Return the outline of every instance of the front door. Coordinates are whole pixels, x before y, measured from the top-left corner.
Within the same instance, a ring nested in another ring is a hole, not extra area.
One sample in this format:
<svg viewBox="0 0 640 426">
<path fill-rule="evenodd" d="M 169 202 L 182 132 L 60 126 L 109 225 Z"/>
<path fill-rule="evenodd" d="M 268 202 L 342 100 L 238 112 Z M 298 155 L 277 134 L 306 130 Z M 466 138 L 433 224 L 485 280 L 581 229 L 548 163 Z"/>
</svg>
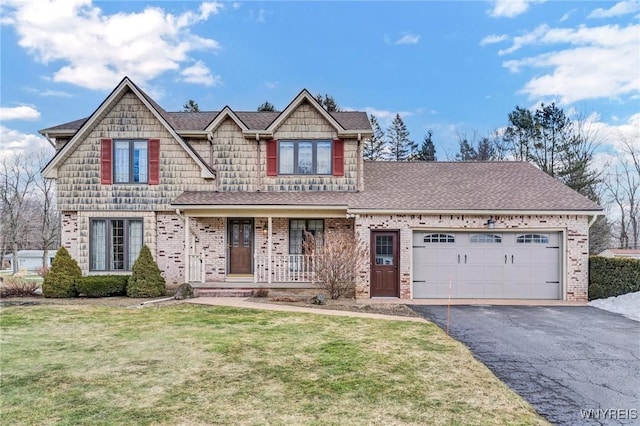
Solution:
<svg viewBox="0 0 640 426">
<path fill-rule="evenodd" d="M 252 274 L 253 242 L 253 219 L 243 219 L 229 219 L 228 224 L 229 269 L 229 274 Z"/>
<path fill-rule="evenodd" d="M 399 297 L 399 240 L 398 231 L 372 231 L 371 236 L 371 297 Z"/>
</svg>

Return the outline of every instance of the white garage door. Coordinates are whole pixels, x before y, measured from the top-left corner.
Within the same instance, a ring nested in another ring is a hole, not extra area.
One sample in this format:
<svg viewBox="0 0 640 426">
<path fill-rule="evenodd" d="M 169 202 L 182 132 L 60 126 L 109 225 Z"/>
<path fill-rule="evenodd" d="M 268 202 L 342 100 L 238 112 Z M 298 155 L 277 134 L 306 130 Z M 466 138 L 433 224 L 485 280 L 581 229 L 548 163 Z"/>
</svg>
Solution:
<svg viewBox="0 0 640 426">
<path fill-rule="evenodd" d="M 473 298 L 518 299 L 561 299 L 560 270 L 560 234 L 556 232 L 527 232 L 517 233 L 457 233 L 435 232 L 414 232 L 413 251 L 413 298 Z"/>
</svg>

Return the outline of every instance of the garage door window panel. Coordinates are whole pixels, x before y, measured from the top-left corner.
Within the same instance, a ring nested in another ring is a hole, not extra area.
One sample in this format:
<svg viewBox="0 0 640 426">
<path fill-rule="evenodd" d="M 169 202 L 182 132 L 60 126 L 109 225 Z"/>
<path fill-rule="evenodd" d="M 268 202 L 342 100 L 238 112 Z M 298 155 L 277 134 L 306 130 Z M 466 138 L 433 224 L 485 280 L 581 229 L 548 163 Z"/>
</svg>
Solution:
<svg viewBox="0 0 640 426">
<path fill-rule="evenodd" d="M 424 240 L 422 240 L 426 243 L 455 243 L 455 236 L 451 234 L 442 234 L 436 233 L 438 234 L 428 234 L 424 236 Z"/>
<path fill-rule="evenodd" d="M 549 236 L 545 234 L 525 234 L 523 235 L 519 235 L 515 241 L 519 244 L 549 244 Z"/>
<path fill-rule="evenodd" d="M 498 244 L 502 243 L 502 236 L 498 234 L 473 234 L 470 238 L 470 243 L 477 243 Z"/>
</svg>

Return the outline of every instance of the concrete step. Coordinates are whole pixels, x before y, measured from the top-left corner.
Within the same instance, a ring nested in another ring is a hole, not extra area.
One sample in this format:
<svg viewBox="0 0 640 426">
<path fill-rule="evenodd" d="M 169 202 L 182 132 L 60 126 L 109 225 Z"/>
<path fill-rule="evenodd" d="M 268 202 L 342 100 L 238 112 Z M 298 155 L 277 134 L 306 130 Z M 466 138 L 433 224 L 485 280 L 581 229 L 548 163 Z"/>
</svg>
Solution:
<svg viewBox="0 0 640 426">
<path fill-rule="evenodd" d="M 230 289 L 210 288 L 194 288 L 194 292 L 197 297 L 251 297 L 255 291 L 251 289 L 246 289 L 234 288 Z"/>
</svg>

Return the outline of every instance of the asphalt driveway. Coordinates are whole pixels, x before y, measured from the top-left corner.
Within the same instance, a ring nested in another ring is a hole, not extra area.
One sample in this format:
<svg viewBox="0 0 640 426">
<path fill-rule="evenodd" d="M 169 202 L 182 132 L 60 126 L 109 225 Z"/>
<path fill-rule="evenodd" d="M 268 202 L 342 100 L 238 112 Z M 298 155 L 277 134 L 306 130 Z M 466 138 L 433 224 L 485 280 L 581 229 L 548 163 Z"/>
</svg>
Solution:
<svg viewBox="0 0 640 426">
<path fill-rule="evenodd" d="M 475 356 L 505 383 L 525 399 L 543 416 L 553 423 L 564 425 L 589 424 L 640 424 L 640 323 L 615 314 L 592 307 L 490 306 L 451 306 L 449 332 L 451 336 L 465 344 Z M 446 330 L 447 306 L 411 305 L 414 310 Z"/>
</svg>

